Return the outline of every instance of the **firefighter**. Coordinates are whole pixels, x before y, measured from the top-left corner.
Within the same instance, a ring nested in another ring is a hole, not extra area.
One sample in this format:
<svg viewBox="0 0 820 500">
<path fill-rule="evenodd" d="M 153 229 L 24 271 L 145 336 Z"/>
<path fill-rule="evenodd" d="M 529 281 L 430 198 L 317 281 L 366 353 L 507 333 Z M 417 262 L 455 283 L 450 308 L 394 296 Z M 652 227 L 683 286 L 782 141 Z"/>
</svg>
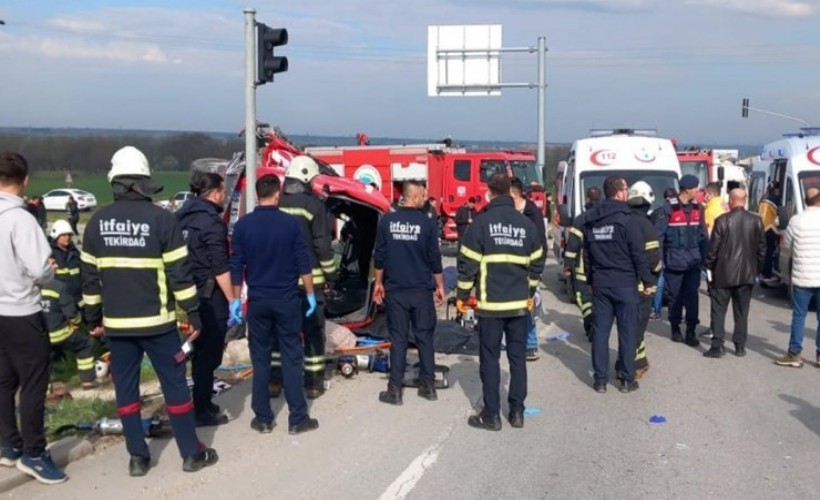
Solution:
<svg viewBox="0 0 820 500">
<path fill-rule="evenodd" d="M 646 287 L 642 281 L 638 285 L 640 300 L 638 313 L 637 348 L 635 360 L 635 379 L 640 380 L 649 368 L 649 364 L 646 352 L 645 336 L 653 306 L 654 297 L 658 277 L 662 269 L 660 244 L 653 225 L 649 217 L 649 212 L 655 200 L 655 195 L 650 185 L 643 181 L 637 181 L 630 187 L 628 202 L 641 228 L 643 237 L 645 242 L 644 246 L 647 263 L 655 280 L 650 287 Z M 616 362 L 616 374 L 619 381 L 624 379 L 620 365 Z M 647 295 L 646 290 L 652 295 Z"/>
<path fill-rule="evenodd" d="M 81 321 L 77 303 L 73 296 L 68 293 L 68 286 L 60 280 L 54 279 L 43 284 L 41 295 L 41 302 L 51 345 L 53 350 L 75 352 L 77 367 L 82 389 L 89 390 L 97 387 L 95 372 L 94 344 L 91 338 L 77 331 Z"/>
<path fill-rule="evenodd" d="M 524 403 L 527 393 L 526 342 L 526 315 L 533 310 L 533 298 L 540 280 L 545 256 L 536 228 L 530 220 L 515 209 L 510 193 L 510 180 L 505 174 L 497 173 L 488 180 L 488 187 L 491 200 L 485 211 L 478 215 L 464 235 L 458 258 L 457 309 L 466 314 L 466 301 L 475 286 L 478 299 L 477 310 L 480 346 L 480 374 L 482 383 L 484 406 L 480 413 L 469 417 L 468 424 L 473 427 L 496 431 L 501 429 L 499 388 L 500 382 L 499 361 L 502 337 L 505 336 L 507 356 L 510 364 L 509 410 L 508 419 L 512 427 L 521 428 L 524 424 Z"/>
<path fill-rule="evenodd" d="M 285 214 L 277 207 L 281 195 L 279 178 L 274 175 L 264 175 L 255 183 L 260 206 L 236 223 L 232 237 L 231 276 L 234 298 L 230 304 L 231 318 L 238 323 L 243 322 L 242 305 L 239 297 L 243 281 L 247 284 L 248 328 L 249 346 L 253 371 L 251 407 L 255 415 L 251 422 L 251 428 L 260 433 L 270 433 L 273 429 L 275 415 L 272 410 L 268 390 L 270 379 L 272 349 L 276 340 L 281 347 L 282 373 L 285 396 L 289 408 L 288 429 L 290 435 L 316 430 L 320 426 L 317 420 L 309 416 L 303 381 L 303 351 L 300 329 L 303 325 L 302 318 L 314 315 L 318 307 L 313 288 L 310 252 L 298 219 Z M 303 285 L 301 291 L 297 283 L 300 279 Z"/>
<path fill-rule="evenodd" d="M 49 234 L 53 257 L 58 265 L 55 271 L 56 278 L 65 284 L 65 293 L 72 298 L 79 307 L 83 307 L 80 270 L 80 253 L 72 240 L 72 235 L 75 234 L 69 222 L 64 220 L 57 220 L 53 224 Z"/>
<path fill-rule="evenodd" d="M 679 182 L 680 191 L 678 197 L 670 199 L 659 211 L 656 221 L 656 231 L 663 244 L 665 287 L 669 294 L 669 320 L 671 327 L 671 339 L 675 342 L 685 342 L 688 346 L 696 347 L 700 345 L 696 332 L 699 308 L 698 289 L 700 285 L 701 271 L 705 263 L 708 241 L 702 206 L 695 201 L 699 181 L 694 175 L 688 174 L 682 177 Z M 682 311 L 685 306 L 686 312 L 686 322 L 685 341 L 681 331 Z"/>
<path fill-rule="evenodd" d="M 111 354 L 111 371 L 115 386 L 116 399 L 130 458 L 129 470 L 130 476 L 144 476 L 151 466 L 149 450 L 145 442 L 140 412 L 139 376 L 144 354 L 147 353 L 160 382 L 176 442 L 183 460 L 183 471 L 194 472 L 216 463 L 219 457 L 214 449 L 205 447 L 197 438 L 191 395 L 186 382 L 186 359 L 177 328 L 176 305 L 185 311 L 191 327 L 188 342 L 194 341 L 201 327 L 196 288 L 186 267 L 187 247 L 173 215 L 152 203 L 151 196 L 161 191 L 163 187 L 152 180 L 148 161 L 140 150 L 127 145 L 113 154 L 108 179 L 112 187 L 114 203 L 97 211 L 86 226 L 81 256 L 82 286 L 86 322 L 94 335 L 106 335 Z"/>
<path fill-rule="evenodd" d="M 594 332 L 594 318 L 592 304 L 592 292 L 588 284 L 584 266 L 583 252 L 584 238 L 584 227 L 589 210 L 593 208 L 601 199 L 601 190 L 594 186 L 586 189 L 585 211 L 575 217 L 566 246 L 564 254 L 564 277 L 571 280 L 572 289 L 575 295 L 575 300 L 582 314 L 584 329 L 588 341 L 592 343 Z"/>
<path fill-rule="evenodd" d="M 373 298 L 376 304 L 386 303 L 386 311 L 391 343 L 390 354 L 390 375 L 387 389 L 379 394 L 379 401 L 401 406 L 409 330 L 413 326 L 415 343 L 418 348 L 420 363 L 418 396 L 431 401 L 438 400 L 435 384 L 433 339 L 437 318 L 433 295 L 440 306 L 444 296 L 441 253 L 439 247 L 437 225 L 423 209 L 425 189 L 420 182 L 408 181 L 403 184 L 403 205 L 400 209 L 385 216 L 379 222 L 374 253 L 375 279 Z"/>
<path fill-rule="evenodd" d="M 187 243 L 189 255 L 188 262 L 197 291 L 202 328 L 192 358 L 193 399 L 196 425 L 201 426 L 212 426 L 228 423 L 228 417 L 212 400 L 213 394 L 214 372 L 222 362 L 229 315 L 228 305 L 233 298 L 230 277 L 230 264 L 228 254 L 227 225 L 220 215 L 223 210 L 222 205 L 225 199 L 225 185 L 221 176 L 214 173 L 203 173 L 192 180 L 191 190 L 197 197 L 188 200 L 175 214 Z"/>
<path fill-rule="evenodd" d="M 304 338 L 304 382 L 307 398 L 316 399 L 324 393 L 325 347 L 325 315 L 324 308 L 325 298 L 324 287 L 330 289 L 338 278 L 334 254 L 331 248 L 332 234 L 327 209 L 323 202 L 311 192 L 311 181 L 320 174 L 318 164 L 311 157 L 303 155 L 293 159 L 287 168 L 279 206 L 280 210 L 297 218 L 308 245 L 311 261 L 313 282 L 317 304 L 316 313 L 302 320 L 302 331 Z M 272 361 L 272 378 L 270 386 L 271 395 L 277 397 L 281 391 L 281 354 L 278 346 L 275 342 Z M 307 303 L 304 288 L 300 281 L 300 287 L 303 304 Z"/>
<path fill-rule="evenodd" d="M 609 339 L 613 322 L 617 318 L 618 342 L 618 358 L 617 365 L 622 375 L 619 391 L 626 393 L 638 390 L 639 384 L 635 379 L 635 361 L 637 346 L 639 295 L 639 282 L 644 282 L 644 297 L 651 297 L 650 289 L 655 283 L 646 260 L 644 236 L 634 214 L 627 204 L 629 188 L 624 177 L 610 176 L 605 179 L 604 190 L 606 198 L 589 212 L 584 231 L 584 258 L 588 281 L 593 290 L 593 308 L 595 312 L 595 333 L 592 346 L 592 362 L 594 373 L 594 390 L 600 393 L 606 392 L 609 373 Z"/>
</svg>

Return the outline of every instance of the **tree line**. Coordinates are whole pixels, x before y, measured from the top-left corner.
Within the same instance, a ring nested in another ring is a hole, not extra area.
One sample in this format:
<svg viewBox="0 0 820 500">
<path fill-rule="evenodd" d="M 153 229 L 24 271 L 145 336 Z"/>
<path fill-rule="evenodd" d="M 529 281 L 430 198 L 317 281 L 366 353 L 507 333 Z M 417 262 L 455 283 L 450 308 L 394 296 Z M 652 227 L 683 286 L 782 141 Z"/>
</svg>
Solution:
<svg viewBox="0 0 820 500">
<path fill-rule="evenodd" d="M 106 135 L 33 134 L 16 132 L 0 134 L 0 151 L 14 151 L 20 153 L 28 160 L 30 168 L 33 172 L 44 171 L 61 171 L 94 173 L 105 172 L 109 169 L 111 156 L 120 148 L 126 145 L 132 145 L 143 151 L 153 168 L 165 171 L 188 171 L 193 160 L 206 157 L 231 158 L 234 153 L 244 149 L 243 138 L 224 138 L 203 133 L 157 133 L 147 134 L 129 133 Z"/>
</svg>

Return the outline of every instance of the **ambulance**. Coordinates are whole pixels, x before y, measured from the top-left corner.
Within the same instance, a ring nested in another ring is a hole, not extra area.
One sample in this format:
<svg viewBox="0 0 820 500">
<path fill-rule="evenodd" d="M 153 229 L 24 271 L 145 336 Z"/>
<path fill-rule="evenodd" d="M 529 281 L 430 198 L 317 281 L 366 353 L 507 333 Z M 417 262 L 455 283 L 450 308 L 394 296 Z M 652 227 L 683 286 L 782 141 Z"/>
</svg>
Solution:
<svg viewBox="0 0 820 500">
<path fill-rule="evenodd" d="M 559 262 L 563 260 L 563 253 L 573 220 L 585 210 L 585 191 L 592 186 L 603 190 L 604 179 L 615 174 L 625 177 L 629 185 L 639 181 L 647 182 L 652 188 L 655 195 L 653 210 L 664 204 L 664 192 L 668 187 L 677 191 L 681 170 L 674 144 L 670 139 L 657 137 L 656 131 L 628 129 L 592 130 L 589 137 L 577 140 L 573 143 L 567 160 L 559 163 L 556 187 L 558 231 L 555 235 L 553 251 Z"/>
<path fill-rule="evenodd" d="M 820 187 L 820 127 L 801 128 L 799 133 L 786 135 L 781 139 L 765 145 L 760 156 L 760 162 L 756 164 L 757 171 L 766 174 L 769 184 L 776 182 L 781 188 L 780 206 L 778 208 L 778 225 L 782 233 L 787 227 L 791 217 L 804 211 L 806 190 L 810 187 Z M 791 290 L 791 254 L 783 247 L 775 260 L 775 276 Z"/>
</svg>

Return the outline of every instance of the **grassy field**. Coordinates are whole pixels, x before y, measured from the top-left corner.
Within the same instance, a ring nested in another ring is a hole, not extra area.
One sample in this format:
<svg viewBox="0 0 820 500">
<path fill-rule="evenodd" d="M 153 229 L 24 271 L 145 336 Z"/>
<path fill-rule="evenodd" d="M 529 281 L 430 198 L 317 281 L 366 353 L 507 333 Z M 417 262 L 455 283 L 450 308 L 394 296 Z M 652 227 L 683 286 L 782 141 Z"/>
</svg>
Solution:
<svg viewBox="0 0 820 500">
<path fill-rule="evenodd" d="M 86 190 L 97 197 L 98 206 L 103 206 L 112 203 L 111 188 L 104 173 L 91 174 L 79 173 L 72 173 L 73 181 L 73 188 Z M 38 172 L 31 176 L 26 193 L 29 197 L 43 194 L 50 190 L 65 187 L 65 172 Z M 154 172 L 153 177 L 164 186 L 164 190 L 154 199 L 168 198 L 178 191 L 187 191 L 190 174 L 186 172 Z"/>
</svg>

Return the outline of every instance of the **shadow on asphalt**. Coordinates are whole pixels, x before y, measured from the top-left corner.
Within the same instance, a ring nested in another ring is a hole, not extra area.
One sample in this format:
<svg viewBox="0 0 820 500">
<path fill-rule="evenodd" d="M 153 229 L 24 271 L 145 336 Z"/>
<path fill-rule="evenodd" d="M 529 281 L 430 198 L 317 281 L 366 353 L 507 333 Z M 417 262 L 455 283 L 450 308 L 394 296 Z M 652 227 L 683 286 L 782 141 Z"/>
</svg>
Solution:
<svg viewBox="0 0 820 500">
<path fill-rule="evenodd" d="M 785 394 L 780 394 L 779 398 L 797 407 L 788 411 L 789 413 L 811 431 L 820 436 L 820 408 L 801 398 Z"/>
</svg>

